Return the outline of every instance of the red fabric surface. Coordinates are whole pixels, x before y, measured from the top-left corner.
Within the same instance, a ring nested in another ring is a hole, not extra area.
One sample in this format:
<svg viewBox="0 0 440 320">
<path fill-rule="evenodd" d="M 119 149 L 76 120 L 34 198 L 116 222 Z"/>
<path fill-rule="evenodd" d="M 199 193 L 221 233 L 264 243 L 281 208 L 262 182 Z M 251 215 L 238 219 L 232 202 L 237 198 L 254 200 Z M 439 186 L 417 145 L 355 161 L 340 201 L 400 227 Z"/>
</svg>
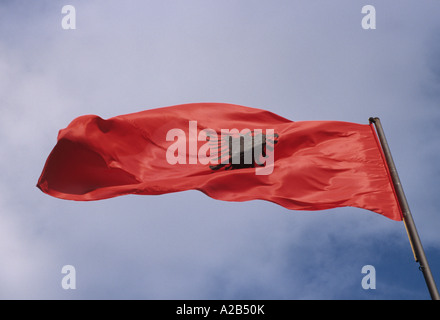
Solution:
<svg viewBox="0 0 440 320">
<path fill-rule="evenodd" d="M 57 144 L 49 155 L 37 185 L 43 192 L 58 198 L 81 201 L 102 199 L 129 194 L 154 195 L 189 190 L 200 190 L 212 198 L 229 201 L 268 200 L 292 210 L 319 210 L 349 206 L 362 208 L 376 212 L 394 220 L 401 220 L 400 211 L 382 153 L 374 132 L 374 128 L 368 125 L 334 121 L 308 121 L 294 122 L 267 111 L 230 104 L 214 103 L 196 103 L 155 109 L 119 116 L 104 120 L 94 115 L 82 116 L 72 121 L 68 127 L 59 132 Z M 204 129 L 213 129 L 219 136 L 222 129 L 262 129 L 263 133 L 270 129 L 274 130 L 277 142 L 273 144 L 273 167 L 268 174 L 256 174 L 258 167 L 235 168 L 226 166 L 213 170 L 210 165 L 201 163 L 192 150 L 198 150 L 208 142 L 191 140 L 189 121 L 197 121 L 197 133 Z M 167 141 L 166 136 L 169 131 L 176 128 L 182 130 L 188 139 L 184 164 L 171 164 L 167 159 L 167 150 L 177 140 Z"/>
</svg>

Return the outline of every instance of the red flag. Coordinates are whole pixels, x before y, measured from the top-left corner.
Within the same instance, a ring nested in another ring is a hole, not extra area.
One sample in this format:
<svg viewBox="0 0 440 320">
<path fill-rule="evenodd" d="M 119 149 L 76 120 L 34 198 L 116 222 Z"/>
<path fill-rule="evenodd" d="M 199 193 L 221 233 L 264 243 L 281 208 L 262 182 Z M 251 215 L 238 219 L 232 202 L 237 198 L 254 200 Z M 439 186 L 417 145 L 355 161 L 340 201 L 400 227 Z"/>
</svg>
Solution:
<svg viewBox="0 0 440 320">
<path fill-rule="evenodd" d="M 215 199 L 230 201 L 264 200 L 271 201 L 289 209 L 300 210 L 319 210 L 349 206 L 371 210 L 394 220 L 401 220 L 400 210 L 377 136 L 372 126 L 338 121 L 315 121 L 293 122 L 268 111 L 229 104 L 213 103 L 196 103 L 155 109 L 115 117 L 105 120 L 95 115 L 86 115 L 73 120 L 68 127 L 59 132 L 57 143 L 47 160 L 37 185 L 43 192 L 59 198 L 73 200 L 98 200 L 128 194 L 156 195 L 187 190 L 198 190 Z"/>
</svg>

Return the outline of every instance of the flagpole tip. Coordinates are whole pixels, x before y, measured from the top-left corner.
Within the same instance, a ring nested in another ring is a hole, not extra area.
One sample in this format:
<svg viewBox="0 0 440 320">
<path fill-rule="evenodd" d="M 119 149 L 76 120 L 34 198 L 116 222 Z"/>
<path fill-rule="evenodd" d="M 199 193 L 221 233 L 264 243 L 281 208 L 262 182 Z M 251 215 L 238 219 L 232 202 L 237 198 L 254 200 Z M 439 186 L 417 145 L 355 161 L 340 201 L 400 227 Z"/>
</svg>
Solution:
<svg viewBox="0 0 440 320">
<path fill-rule="evenodd" d="M 370 123 L 374 123 L 378 120 L 380 119 L 377 117 L 370 117 L 369 120 Z"/>
</svg>

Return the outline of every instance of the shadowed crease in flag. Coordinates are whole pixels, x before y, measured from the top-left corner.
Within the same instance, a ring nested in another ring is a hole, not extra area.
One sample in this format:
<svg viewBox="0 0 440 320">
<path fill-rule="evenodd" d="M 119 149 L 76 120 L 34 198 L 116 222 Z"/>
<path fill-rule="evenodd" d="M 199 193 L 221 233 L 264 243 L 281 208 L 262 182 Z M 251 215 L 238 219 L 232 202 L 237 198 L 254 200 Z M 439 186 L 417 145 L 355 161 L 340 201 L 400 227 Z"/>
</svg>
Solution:
<svg viewBox="0 0 440 320">
<path fill-rule="evenodd" d="M 336 121 L 306 121 L 294 122 L 264 110 L 223 103 L 194 103 L 154 109 L 114 117 L 106 120 L 94 115 L 87 115 L 74 119 L 67 127 L 59 132 L 57 143 L 47 159 L 37 185 L 45 193 L 62 199 L 82 201 L 104 199 L 129 194 L 153 195 L 190 190 L 198 190 L 215 199 L 229 201 L 267 200 L 292 210 L 320 210 L 349 206 L 370 210 L 394 220 L 401 220 L 401 215 L 385 161 L 374 128 L 370 125 Z M 233 142 L 236 137 L 240 148 L 236 159 L 243 161 L 245 148 L 251 150 L 252 162 L 233 164 Z M 248 144 L 242 142 L 244 134 L 251 136 Z M 221 135 L 226 130 L 232 133 L 234 128 L 238 134 Z M 223 155 L 228 163 L 218 162 Z M 256 155 L 258 149 L 261 154 L 259 159 Z M 217 149 L 217 156 L 210 154 Z M 222 144 L 225 136 L 228 142 Z M 230 152 L 222 154 L 224 149 Z M 272 156 L 273 162 L 268 161 Z"/>
</svg>

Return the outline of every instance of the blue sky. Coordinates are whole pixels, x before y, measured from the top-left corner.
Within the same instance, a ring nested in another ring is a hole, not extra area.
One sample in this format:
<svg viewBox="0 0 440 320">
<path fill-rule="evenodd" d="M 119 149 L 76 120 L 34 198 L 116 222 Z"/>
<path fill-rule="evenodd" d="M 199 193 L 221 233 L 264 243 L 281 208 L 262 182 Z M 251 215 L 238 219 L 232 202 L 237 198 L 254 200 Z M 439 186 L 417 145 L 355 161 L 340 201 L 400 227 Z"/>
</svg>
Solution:
<svg viewBox="0 0 440 320">
<path fill-rule="evenodd" d="M 0 299 L 396 299 L 430 299 L 423 277 L 413 258 L 403 224 L 362 209 L 346 208 L 313 212 L 290 211 L 274 204 L 261 201 L 233 203 L 214 200 L 195 190 L 159 196 L 126 196 L 102 201 L 82 203 L 56 199 L 43 194 L 35 186 L 47 156 L 55 144 L 57 133 L 75 117 L 86 114 L 96 114 L 104 118 L 159 107 L 192 102 L 224 102 L 265 109 L 292 120 L 338 120 L 367 124 L 370 115 L 381 118 L 409 203 L 435 279 L 440 282 L 439 190 L 440 130 L 439 3 L 435 1 L 348 1 L 174 1 L 73 1 L 2 1 L 0 5 L 0 164 L 3 170 L 0 180 Z M 76 30 L 61 29 L 61 9 L 66 3 L 76 7 Z M 368 3 L 376 7 L 377 30 L 363 30 L 361 8 Z M 61 267 L 72 264 L 76 270 L 77 290 L 63 290 Z M 374 265 L 377 277 L 375 290 L 362 290 L 363 265 Z"/>
</svg>

